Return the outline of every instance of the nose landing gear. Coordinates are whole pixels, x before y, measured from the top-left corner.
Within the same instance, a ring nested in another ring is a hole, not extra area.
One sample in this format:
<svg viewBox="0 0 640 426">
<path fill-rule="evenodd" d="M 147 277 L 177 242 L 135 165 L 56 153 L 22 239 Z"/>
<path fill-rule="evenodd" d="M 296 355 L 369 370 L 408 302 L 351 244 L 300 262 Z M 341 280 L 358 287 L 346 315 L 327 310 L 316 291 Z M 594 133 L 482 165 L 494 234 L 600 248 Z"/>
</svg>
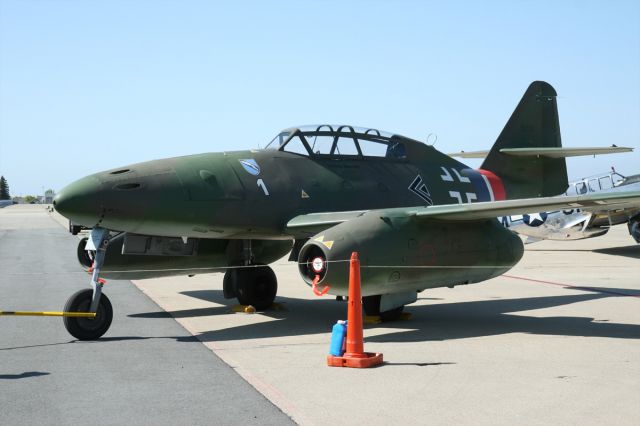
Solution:
<svg viewBox="0 0 640 426">
<path fill-rule="evenodd" d="M 100 338 L 110 327 L 113 316 L 112 306 L 106 295 L 102 294 L 102 288 L 105 281 L 99 278 L 100 272 L 103 265 L 109 240 L 109 231 L 101 228 L 93 228 L 86 246 L 86 250 L 95 250 L 91 282 L 92 289 L 84 289 L 77 292 L 70 297 L 65 306 L 65 312 L 89 312 L 96 313 L 95 318 L 63 317 L 64 326 L 70 334 L 80 340 L 94 340 Z"/>
</svg>

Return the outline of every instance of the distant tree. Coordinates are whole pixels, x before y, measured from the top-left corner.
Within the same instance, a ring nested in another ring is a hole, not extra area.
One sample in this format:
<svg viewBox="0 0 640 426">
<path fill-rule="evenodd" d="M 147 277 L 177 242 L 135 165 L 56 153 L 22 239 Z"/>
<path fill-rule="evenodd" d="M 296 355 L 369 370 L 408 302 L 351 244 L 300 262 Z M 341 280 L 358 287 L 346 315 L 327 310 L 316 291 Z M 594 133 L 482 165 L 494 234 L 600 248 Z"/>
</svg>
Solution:
<svg viewBox="0 0 640 426">
<path fill-rule="evenodd" d="M 4 176 L 0 176 L 0 200 L 9 200 L 11 199 L 9 191 L 9 187 L 7 182 Z"/>
<path fill-rule="evenodd" d="M 24 197 L 25 204 L 26 203 L 32 203 L 38 202 L 38 197 L 32 195 L 28 195 Z"/>
</svg>

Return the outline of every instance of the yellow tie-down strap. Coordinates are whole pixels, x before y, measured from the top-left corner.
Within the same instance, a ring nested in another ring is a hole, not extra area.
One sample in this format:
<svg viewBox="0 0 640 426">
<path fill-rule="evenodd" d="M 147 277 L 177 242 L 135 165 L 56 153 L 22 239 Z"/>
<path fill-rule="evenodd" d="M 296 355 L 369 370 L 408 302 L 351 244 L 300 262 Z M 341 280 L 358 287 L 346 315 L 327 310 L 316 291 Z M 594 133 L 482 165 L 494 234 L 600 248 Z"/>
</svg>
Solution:
<svg viewBox="0 0 640 426">
<path fill-rule="evenodd" d="M 86 312 L 42 312 L 18 311 L 0 311 L 0 316 L 44 316 L 67 317 L 94 318 L 96 317 L 96 313 Z"/>
</svg>

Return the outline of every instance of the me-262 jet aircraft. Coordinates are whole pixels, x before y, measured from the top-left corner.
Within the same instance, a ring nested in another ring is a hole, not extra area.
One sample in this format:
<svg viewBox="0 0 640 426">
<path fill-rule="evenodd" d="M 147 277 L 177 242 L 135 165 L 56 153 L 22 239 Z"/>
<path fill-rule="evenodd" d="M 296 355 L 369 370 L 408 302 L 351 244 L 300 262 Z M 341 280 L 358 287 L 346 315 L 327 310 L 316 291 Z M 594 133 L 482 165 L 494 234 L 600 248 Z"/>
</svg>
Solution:
<svg viewBox="0 0 640 426">
<path fill-rule="evenodd" d="M 519 261 L 524 251 L 521 239 L 500 224 L 496 216 L 595 205 L 619 205 L 640 200 L 640 192 L 558 197 L 568 186 L 565 159 L 557 152 L 551 157 L 543 155 L 551 149 L 562 150 L 555 91 L 547 82 L 531 83 L 480 169 L 475 170 L 416 140 L 371 129 L 325 125 L 287 129 L 279 134 L 265 149 L 195 155 L 140 163 L 90 175 L 65 187 L 54 200 L 55 208 L 75 224 L 92 228 L 89 239 L 81 241 L 78 251 L 80 263 L 92 269 L 91 288 L 77 292 L 68 301 L 64 311 L 98 313 L 94 319 L 65 317 L 65 328 L 78 339 L 97 339 L 108 330 L 112 319 L 112 306 L 102 291 L 101 277 L 131 279 L 225 271 L 223 295 L 260 310 L 272 305 L 278 286 L 274 272 L 267 265 L 289 253 L 289 259 L 297 263 L 302 280 L 321 294 L 348 295 L 348 260 L 352 251 L 360 252 L 363 302 L 366 314 L 394 318 L 425 289 L 481 282 L 505 273 Z"/>
</svg>

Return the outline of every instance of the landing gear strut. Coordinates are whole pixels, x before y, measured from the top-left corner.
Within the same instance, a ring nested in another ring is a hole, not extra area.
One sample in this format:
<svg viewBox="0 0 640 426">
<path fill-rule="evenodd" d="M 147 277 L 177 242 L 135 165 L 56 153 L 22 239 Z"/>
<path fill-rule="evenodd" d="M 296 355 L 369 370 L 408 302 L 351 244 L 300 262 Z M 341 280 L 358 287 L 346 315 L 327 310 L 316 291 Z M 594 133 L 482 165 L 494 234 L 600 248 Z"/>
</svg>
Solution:
<svg viewBox="0 0 640 426">
<path fill-rule="evenodd" d="M 379 316 L 382 321 L 395 321 L 401 318 L 403 312 L 404 306 L 400 306 L 390 310 L 381 312 L 380 309 L 381 295 L 375 295 L 371 296 L 366 296 L 362 298 L 363 306 L 366 316 Z"/>
<path fill-rule="evenodd" d="M 104 281 L 98 278 L 103 265 L 109 238 L 109 231 L 101 228 L 93 228 L 87 243 L 87 249 L 96 249 L 91 280 L 91 289 L 84 289 L 77 292 L 69 298 L 65 306 L 65 312 L 96 312 L 96 318 L 83 318 L 67 317 L 63 319 L 65 327 L 70 334 L 80 340 L 95 340 L 102 336 L 108 329 L 112 321 L 113 313 L 110 301 L 102 292 Z"/>
</svg>

